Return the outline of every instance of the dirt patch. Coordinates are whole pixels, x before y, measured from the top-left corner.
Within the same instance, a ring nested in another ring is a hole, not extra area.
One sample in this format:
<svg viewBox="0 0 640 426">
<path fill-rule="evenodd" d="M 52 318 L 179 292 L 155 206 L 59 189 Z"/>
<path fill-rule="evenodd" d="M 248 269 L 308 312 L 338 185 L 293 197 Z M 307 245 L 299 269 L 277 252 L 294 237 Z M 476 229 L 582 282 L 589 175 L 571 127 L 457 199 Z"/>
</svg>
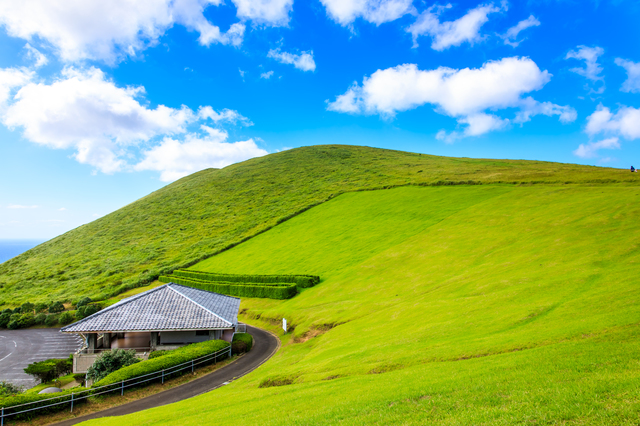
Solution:
<svg viewBox="0 0 640 426">
<path fill-rule="evenodd" d="M 400 364 L 385 364 L 387 365 L 383 365 L 376 367 L 368 372 L 368 374 L 381 374 L 396 370 L 398 370 L 404 368 L 404 366 Z"/>
<path fill-rule="evenodd" d="M 319 336 L 340 325 L 345 324 L 345 322 L 337 322 L 335 323 L 327 323 L 315 325 L 311 326 L 310 330 L 299 336 L 294 337 L 293 342 L 296 343 L 303 343 L 311 339 Z"/>
<path fill-rule="evenodd" d="M 283 386 L 290 385 L 294 383 L 298 380 L 299 376 L 297 375 L 293 375 L 289 376 L 281 376 L 273 377 L 262 380 L 258 387 L 263 388 Z"/>
</svg>

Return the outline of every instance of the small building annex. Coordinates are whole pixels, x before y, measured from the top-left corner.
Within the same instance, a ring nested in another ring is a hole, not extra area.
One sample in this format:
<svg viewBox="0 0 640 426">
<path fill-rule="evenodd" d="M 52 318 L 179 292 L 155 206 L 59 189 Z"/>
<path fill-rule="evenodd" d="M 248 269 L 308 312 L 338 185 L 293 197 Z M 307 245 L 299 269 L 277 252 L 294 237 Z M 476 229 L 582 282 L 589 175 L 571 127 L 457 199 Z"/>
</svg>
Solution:
<svg viewBox="0 0 640 426">
<path fill-rule="evenodd" d="M 172 349 L 182 345 L 216 339 L 231 341 L 238 325 L 239 298 L 219 294 L 172 283 L 168 283 L 123 300 L 79 321 L 61 328 L 60 332 L 81 334 L 85 342 L 83 349 L 74 355 L 73 373 L 85 373 L 101 351 L 119 348 L 136 350 L 141 357 L 146 357 L 150 351 Z"/>
</svg>

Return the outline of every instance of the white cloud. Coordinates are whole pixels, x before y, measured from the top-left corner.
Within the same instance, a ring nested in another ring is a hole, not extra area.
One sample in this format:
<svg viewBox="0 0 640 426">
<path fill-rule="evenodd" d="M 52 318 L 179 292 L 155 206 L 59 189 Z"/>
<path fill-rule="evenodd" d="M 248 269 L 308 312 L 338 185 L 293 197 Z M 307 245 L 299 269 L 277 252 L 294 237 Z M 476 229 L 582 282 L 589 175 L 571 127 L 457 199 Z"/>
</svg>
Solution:
<svg viewBox="0 0 640 426">
<path fill-rule="evenodd" d="M 393 21 L 407 14 L 415 11 L 411 0 L 320 0 L 325 7 L 328 15 L 335 21 L 343 26 L 347 26 L 353 23 L 357 18 L 361 18 L 369 22 L 379 25 L 383 23 Z"/>
<path fill-rule="evenodd" d="M 220 112 L 216 112 L 213 108 L 209 106 L 205 106 L 198 109 L 198 117 L 202 119 L 208 119 L 212 120 L 215 124 L 224 123 L 237 124 L 245 126 L 253 126 L 253 123 L 246 117 L 245 117 L 238 112 L 234 110 L 226 109 L 221 110 Z"/>
<path fill-rule="evenodd" d="M 152 110 L 142 105 L 136 100 L 144 94 L 144 87 L 121 88 L 105 78 L 104 73 L 95 67 L 85 71 L 68 68 L 63 71 L 63 78 L 48 85 L 40 83 L 30 83 L 21 88 L 15 96 L 15 102 L 8 107 L 3 118 L 4 124 L 10 128 L 22 127 L 24 136 L 31 141 L 57 149 L 76 148 L 75 157 L 79 162 L 89 164 L 106 173 L 119 171 L 125 163 L 119 157 L 123 147 L 150 139 L 158 135 L 184 132 L 186 124 L 196 119 L 194 113 L 189 108 L 174 109 L 161 105 Z"/>
<path fill-rule="evenodd" d="M 582 158 L 594 158 L 598 156 L 597 152 L 601 149 L 620 149 L 619 139 L 617 137 L 613 137 L 596 142 L 590 142 L 587 144 L 580 144 L 579 147 L 572 153 L 575 155 Z"/>
<path fill-rule="evenodd" d="M 237 16 L 242 19 L 251 20 L 256 23 L 271 26 L 286 26 L 289 21 L 289 14 L 292 9 L 293 4 L 293 0 L 232 0 L 237 9 Z"/>
<path fill-rule="evenodd" d="M 227 33 L 222 33 L 218 27 L 212 24 L 204 17 L 203 12 L 208 6 L 221 4 L 223 0 L 113 0 L 108 2 L 77 0 L 24 0 L 0 2 L 0 24 L 4 25 L 9 35 L 29 40 L 38 37 L 51 45 L 59 56 L 65 61 L 75 61 L 85 59 L 101 60 L 111 64 L 127 56 L 135 56 L 150 45 L 156 44 L 165 31 L 175 24 L 183 24 L 187 29 L 200 32 L 199 43 L 206 46 L 215 43 L 238 45 L 242 42 L 245 26 L 241 23 L 232 24 Z"/>
<path fill-rule="evenodd" d="M 228 135 L 223 131 L 203 126 L 208 135 L 204 137 L 200 137 L 194 134 L 188 134 L 183 142 L 170 138 L 165 138 L 161 144 L 145 152 L 143 160 L 134 167 L 137 171 L 152 170 L 161 172 L 160 179 L 166 182 L 173 181 L 205 168 L 221 168 L 233 163 L 268 154 L 268 152 L 258 147 L 253 139 L 232 143 L 226 142 Z"/>
<path fill-rule="evenodd" d="M 552 115 L 560 115 L 562 122 L 575 120 L 575 111 L 569 107 L 564 107 L 548 103 L 539 103 L 531 98 L 522 98 L 523 94 L 540 89 L 548 82 L 551 76 L 547 71 L 541 71 L 530 58 L 513 57 L 485 63 L 481 68 L 475 69 L 464 68 L 459 70 L 443 67 L 426 71 L 419 70 L 415 64 L 405 64 L 383 70 L 378 70 L 369 77 L 365 77 L 361 86 L 355 83 L 343 94 L 337 97 L 335 101 L 328 104 L 327 110 L 355 114 L 377 114 L 384 118 L 392 118 L 398 112 L 416 108 L 425 104 L 432 104 L 437 112 L 457 118 L 459 123 L 467 126 L 463 135 L 472 136 L 503 128 L 508 124 L 506 120 L 486 113 L 487 110 L 497 110 L 507 108 L 518 108 L 522 111 L 516 118 L 516 122 L 528 121 L 531 116 L 539 114 Z"/>
<path fill-rule="evenodd" d="M 444 50 L 452 46 L 458 46 L 465 42 L 473 43 L 481 40 L 480 29 L 488 20 L 488 15 L 505 10 L 501 7 L 497 7 L 492 4 L 484 4 L 470 10 L 462 17 L 454 21 L 440 22 L 440 14 L 446 9 L 450 8 L 452 5 L 442 6 L 433 6 L 420 14 L 415 22 L 407 28 L 407 32 L 411 33 L 413 38 L 414 47 L 418 46 L 417 40 L 419 36 L 427 35 L 432 38 L 431 48 L 438 51 Z"/>
<path fill-rule="evenodd" d="M 629 140 L 640 139 L 640 109 L 636 109 L 632 107 L 623 106 L 614 115 L 609 108 L 599 105 L 594 113 L 587 118 L 587 124 L 585 130 L 591 136 L 602 133 L 605 134 L 610 134 L 623 137 Z"/>
<path fill-rule="evenodd" d="M 59 209 L 57 210 L 59 211 L 66 211 L 67 209 L 63 207 Z"/>
<path fill-rule="evenodd" d="M 584 68 L 572 68 L 569 70 L 588 79 L 594 86 L 584 86 L 592 93 L 599 94 L 604 92 L 605 88 L 604 80 L 604 76 L 600 75 L 603 70 L 597 61 L 599 56 L 601 56 L 605 51 L 599 47 L 578 46 L 578 51 L 569 51 L 564 59 L 573 59 L 582 60 L 586 63 Z M 595 87 L 598 83 L 602 84 L 597 90 Z"/>
<path fill-rule="evenodd" d="M 505 44 L 509 45 L 513 47 L 517 47 L 524 39 L 517 41 L 516 40 L 520 32 L 531 27 L 542 25 L 541 24 L 538 19 L 537 19 L 531 14 L 526 20 L 522 20 L 516 25 L 508 29 L 505 34 L 501 36 L 503 39 Z"/>
<path fill-rule="evenodd" d="M 23 86 L 34 78 L 35 73 L 25 68 L 6 68 L 4 69 L 0 69 L 0 107 L 1 109 L 10 98 L 13 90 Z"/>
<path fill-rule="evenodd" d="M 626 71 L 628 76 L 626 81 L 622 84 L 621 91 L 626 92 L 636 93 L 640 93 L 640 63 L 635 63 L 631 61 L 620 58 L 616 58 L 615 61 L 616 65 L 623 67 Z"/>
<path fill-rule="evenodd" d="M 37 49 L 33 47 L 28 43 L 24 46 L 27 51 L 27 58 L 28 58 L 34 61 L 34 68 L 38 68 L 47 64 L 49 59 Z"/>
<path fill-rule="evenodd" d="M 41 206 L 35 205 L 28 206 L 26 205 L 10 205 L 6 208 L 13 209 L 33 209 L 38 208 Z"/>
<path fill-rule="evenodd" d="M 261 73 L 260 78 L 265 79 L 269 79 L 273 76 L 274 72 L 273 71 L 269 71 L 267 72 Z"/>
<path fill-rule="evenodd" d="M 286 64 L 291 64 L 295 67 L 303 71 L 315 71 L 316 67 L 313 57 L 313 51 L 303 52 L 300 54 L 294 54 L 286 52 L 282 52 L 278 49 L 273 49 L 268 52 L 267 57 L 275 59 L 279 62 Z"/>
</svg>

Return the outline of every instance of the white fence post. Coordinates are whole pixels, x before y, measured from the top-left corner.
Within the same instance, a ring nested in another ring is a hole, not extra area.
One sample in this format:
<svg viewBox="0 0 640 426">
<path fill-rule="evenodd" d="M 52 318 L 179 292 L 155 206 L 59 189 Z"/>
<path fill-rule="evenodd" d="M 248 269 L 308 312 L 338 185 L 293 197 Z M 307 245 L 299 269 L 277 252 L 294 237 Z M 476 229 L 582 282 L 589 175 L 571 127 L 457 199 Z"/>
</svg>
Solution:
<svg viewBox="0 0 640 426">
<path fill-rule="evenodd" d="M 74 394 L 72 391 L 71 398 L 71 407 L 70 411 L 72 414 L 73 410 Z"/>
</svg>

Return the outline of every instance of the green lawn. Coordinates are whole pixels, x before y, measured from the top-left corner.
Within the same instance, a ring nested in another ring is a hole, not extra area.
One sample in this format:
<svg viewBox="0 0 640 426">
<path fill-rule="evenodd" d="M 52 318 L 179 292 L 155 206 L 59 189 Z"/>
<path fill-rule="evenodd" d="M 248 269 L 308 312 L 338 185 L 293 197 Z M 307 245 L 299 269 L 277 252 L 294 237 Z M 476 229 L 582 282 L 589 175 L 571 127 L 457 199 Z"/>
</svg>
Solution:
<svg viewBox="0 0 640 426">
<path fill-rule="evenodd" d="M 640 182 L 640 176 L 618 169 L 522 160 L 494 160 L 440 157 L 364 147 L 334 145 L 298 148 L 232 165 L 223 169 L 207 169 L 179 180 L 119 210 L 64 234 L 0 265 L 0 307 L 13 307 L 28 301 L 33 302 L 57 300 L 75 302 L 87 295 L 95 300 L 108 299 L 129 289 L 152 282 L 160 275 L 195 263 L 274 226 L 299 212 L 346 192 L 404 185 L 442 185 L 472 181 L 481 184 L 503 182 L 512 184 L 535 183 Z"/>
<path fill-rule="evenodd" d="M 160 424 L 179 421 L 183 424 L 250 422 L 254 424 L 422 424 L 433 422 L 448 424 L 637 424 L 640 419 L 640 360 L 639 247 L 640 187 L 612 185 L 573 185 L 414 187 L 345 194 L 314 208 L 234 248 L 193 266 L 193 269 L 230 273 L 319 273 L 322 282 L 287 301 L 247 299 L 242 302 L 243 320 L 276 330 L 283 316 L 296 330 L 284 337 L 282 350 L 258 370 L 228 386 L 194 399 L 99 424 Z M 270 380 L 290 381 L 292 385 L 264 388 L 259 385 Z"/>
</svg>

